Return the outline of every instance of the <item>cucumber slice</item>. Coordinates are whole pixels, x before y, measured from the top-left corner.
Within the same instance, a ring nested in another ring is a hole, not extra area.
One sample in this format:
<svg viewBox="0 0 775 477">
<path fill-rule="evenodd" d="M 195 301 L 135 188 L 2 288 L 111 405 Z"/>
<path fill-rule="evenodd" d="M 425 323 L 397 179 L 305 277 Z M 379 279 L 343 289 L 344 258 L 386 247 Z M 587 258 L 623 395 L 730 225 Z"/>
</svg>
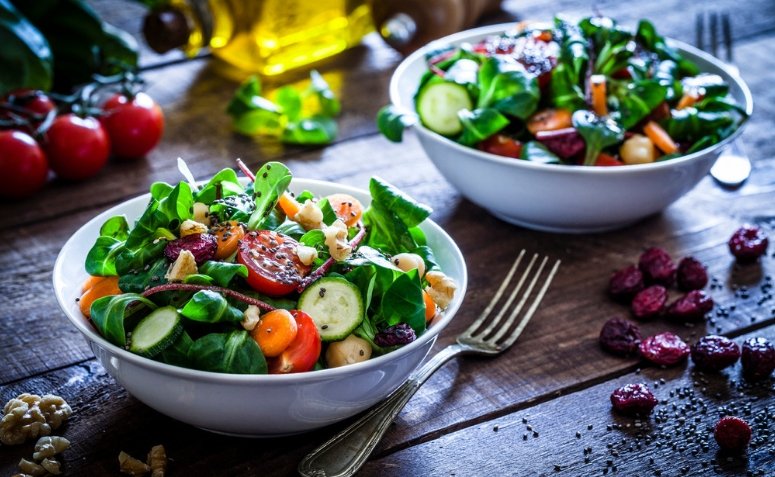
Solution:
<svg viewBox="0 0 775 477">
<path fill-rule="evenodd" d="M 174 307 L 168 306 L 158 308 L 141 320 L 132 333 L 129 351 L 147 357 L 153 357 L 164 350 L 175 342 L 183 330 L 180 316 Z"/>
<path fill-rule="evenodd" d="M 451 136 L 459 134 L 463 127 L 457 112 L 463 109 L 471 110 L 474 106 L 466 88 L 460 84 L 448 82 L 430 82 L 418 94 L 416 105 L 419 116 L 423 124 L 433 131 L 446 136 Z"/>
<path fill-rule="evenodd" d="M 316 325 L 322 341 L 326 342 L 342 340 L 361 324 L 364 316 L 364 307 L 360 291 L 357 286 L 341 277 L 325 277 L 310 285 L 301 295 L 298 302 L 298 309 L 306 313 L 312 318 Z"/>
</svg>

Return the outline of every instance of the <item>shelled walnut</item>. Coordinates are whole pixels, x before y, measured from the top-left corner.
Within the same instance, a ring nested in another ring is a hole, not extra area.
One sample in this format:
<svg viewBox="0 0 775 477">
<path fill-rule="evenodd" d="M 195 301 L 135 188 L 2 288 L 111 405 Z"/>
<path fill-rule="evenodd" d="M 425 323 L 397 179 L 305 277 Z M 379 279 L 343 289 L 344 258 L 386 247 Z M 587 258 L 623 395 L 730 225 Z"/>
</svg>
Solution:
<svg viewBox="0 0 775 477">
<path fill-rule="evenodd" d="M 6 445 L 15 445 L 24 443 L 28 439 L 49 435 L 53 429 L 57 429 L 72 413 L 72 410 L 63 398 L 53 395 L 38 396 L 34 394 L 24 393 L 6 402 L 3 410 L 4 414 L 0 423 L 0 442 Z"/>
<path fill-rule="evenodd" d="M 151 477 L 164 477 L 166 469 L 167 463 L 166 451 L 162 445 L 155 445 L 150 451 L 147 458 L 147 462 L 151 470 Z"/>
<path fill-rule="evenodd" d="M 165 477 L 167 462 L 166 451 L 162 445 L 155 445 L 149 452 L 147 458 L 147 462 L 143 462 L 122 451 L 120 452 L 119 456 L 120 472 L 135 476 L 139 476 L 151 473 L 151 477 Z"/>
<path fill-rule="evenodd" d="M 50 458 L 64 451 L 69 447 L 70 443 L 66 438 L 59 436 L 42 436 L 37 442 L 34 449 L 33 460 L 38 461 L 43 459 Z"/>
<path fill-rule="evenodd" d="M 150 467 L 146 463 L 139 460 L 122 451 L 121 451 L 118 457 L 121 472 L 134 476 L 143 475 L 150 472 Z"/>
</svg>

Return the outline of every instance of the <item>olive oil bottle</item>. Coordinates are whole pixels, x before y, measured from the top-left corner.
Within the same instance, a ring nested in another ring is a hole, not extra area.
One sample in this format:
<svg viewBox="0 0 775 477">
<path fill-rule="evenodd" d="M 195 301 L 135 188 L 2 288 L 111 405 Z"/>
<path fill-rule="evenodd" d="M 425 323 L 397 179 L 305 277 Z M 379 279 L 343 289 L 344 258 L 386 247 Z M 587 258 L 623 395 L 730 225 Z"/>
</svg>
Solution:
<svg viewBox="0 0 775 477">
<path fill-rule="evenodd" d="M 203 47 L 208 47 L 230 76 L 244 76 L 250 72 L 268 76 L 277 75 L 336 54 L 358 43 L 364 35 L 373 30 L 371 15 L 368 0 L 170 0 L 170 4 L 149 14 L 145 20 L 144 33 L 149 46 L 160 53 L 175 48 L 181 48 L 189 55 L 196 55 Z"/>
</svg>

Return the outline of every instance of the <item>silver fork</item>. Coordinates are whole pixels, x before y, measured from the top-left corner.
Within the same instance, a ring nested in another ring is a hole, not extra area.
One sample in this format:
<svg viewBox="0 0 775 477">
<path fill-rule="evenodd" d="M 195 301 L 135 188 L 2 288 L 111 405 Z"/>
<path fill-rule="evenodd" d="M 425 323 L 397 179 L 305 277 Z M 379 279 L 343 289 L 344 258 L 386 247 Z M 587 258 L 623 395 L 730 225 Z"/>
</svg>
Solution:
<svg viewBox="0 0 775 477">
<path fill-rule="evenodd" d="M 725 12 L 720 14 L 713 12 L 709 13 L 707 22 L 710 40 L 707 49 L 705 43 L 705 15 L 703 11 L 696 16 L 696 44 L 698 48 L 707 50 L 714 56 L 718 57 L 721 43 L 724 45 L 726 63 L 735 75 L 740 75 L 737 67 L 733 65 L 733 38 L 731 34 L 731 27 L 729 14 Z M 741 139 L 736 139 L 725 148 L 710 171 L 711 176 L 721 185 L 731 188 L 739 187 L 749 178 L 752 168 L 750 158 L 745 154 Z M 719 37 L 719 28 L 721 32 L 721 41 Z"/>
<path fill-rule="evenodd" d="M 560 261 L 556 260 L 531 300 L 531 295 L 548 262 L 548 257 L 543 257 L 536 271 L 532 271 L 539 258 L 538 254 L 534 254 L 521 276 L 493 318 L 489 317 L 503 297 L 526 253 L 522 250 L 490 302 L 477 319 L 456 339 L 456 343 L 447 346 L 427 362 L 383 402 L 328 441 L 306 456 L 298 466 L 299 473 L 306 477 L 349 477 L 359 470 L 381 439 L 390 425 L 411 397 L 432 374 L 453 357 L 463 354 L 473 354 L 495 356 L 507 350 L 519 337 L 538 307 L 560 265 Z M 527 304 L 527 309 L 518 323 L 517 318 Z M 514 304 L 519 294 L 519 301 Z"/>
</svg>

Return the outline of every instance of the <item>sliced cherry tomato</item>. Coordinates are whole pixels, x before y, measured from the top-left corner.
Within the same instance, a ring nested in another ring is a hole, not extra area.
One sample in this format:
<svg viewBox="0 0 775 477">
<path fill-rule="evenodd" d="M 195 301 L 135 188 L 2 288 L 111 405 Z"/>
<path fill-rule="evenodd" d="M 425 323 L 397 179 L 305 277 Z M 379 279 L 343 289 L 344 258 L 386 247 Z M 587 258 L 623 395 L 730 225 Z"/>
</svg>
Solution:
<svg viewBox="0 0 775 477">
<path fill-rule="evenodd" d="M 113 95 L 103 106 L 104 114 L 100 119 L 110 138 L 113 155 L 125 158 L 134 158 L 143 157 L 159 143 L 164 129 L 164 120 L 162 110 L 151 97 L 144 93 L 140 92 L 131 99 L 121 94 Z"/>
<path fill-rule="evenodd" d="M 518 141 L 505 135 L 500 134 L 496 134 L 485 140 L 479 143 L 478 148 L 483 151 L 506 157 L 519 158 L 522 151 L 522 144 Z"/>
<path fill-rule="evenodd" d="M 615 157 L 604 153 L 600 153 L 595 163 L 596 166 L 621 166 L 625 164 Z"/>
<path fill-rule="evenodd" d="M 99 122 L 91 117 L 82 118 L 72 114 L 66 114 L 56 118 L 47 132 L 46 137 L 45 149 L 52 168 L 60 177 L 70 180 L 81 180 L 89 178 L 97 174 L 107 162 L 110 151 L 109 139 Z"/>
<path fill-rule="evenodd" d="M 0 196 L 10 198 L 17 198 L 28 197 L 41 189 L 46 182 L 48 174 L 48 162 L 43 152 L 35 140 L 25 132 L 8 130 L 9 131 L 0 131 L 0 174 L 7 179 L 0 189 Z"/>
<path fill-rule="evenodd" d="M 298 310 L 292 310 L 291 313 L 295 319 L 297 324 L 297 330 L 296 337 L 278 357 L 267 359 L 268 367 L 269 374 L 283 374 L 309 371 L 313 369 L 320 356 L 322 345 L 319 333 L 315 324 L 311 317 L 302 311 Z"/>
<path fill-rule="evenodd" d="M 291 237 L 269 230 L 248 232 L 239 242 L 237 257 L 238 262 L 245 265 L 248 269 L 247 283 L 254 289 L 269 296 L 282 296 L 293 292 L 299 283 L 310 271 L 311 267 L 303 264 L 297 254 L 298 242 Z"/>
</svg>

